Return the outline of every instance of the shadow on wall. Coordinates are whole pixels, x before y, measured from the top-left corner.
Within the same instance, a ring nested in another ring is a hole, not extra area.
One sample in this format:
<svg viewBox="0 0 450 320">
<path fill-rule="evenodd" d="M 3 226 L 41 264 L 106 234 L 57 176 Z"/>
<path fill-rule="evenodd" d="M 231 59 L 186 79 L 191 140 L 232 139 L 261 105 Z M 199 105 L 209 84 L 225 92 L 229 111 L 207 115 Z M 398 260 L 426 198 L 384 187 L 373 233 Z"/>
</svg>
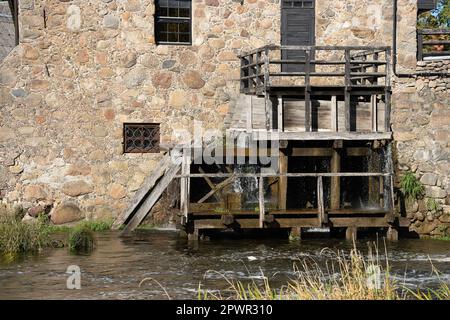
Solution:
<svg viewBox="0 0 450 320">
<path fill-rule="evenodd" d="M 10 1 L 4 1 L 0 0 L 0 62 L 9 54 L 16 45 L 16 30 L 14 22 L 14 16 L 13 12 L 14 10 L 10 5 Z"/>
</svg>

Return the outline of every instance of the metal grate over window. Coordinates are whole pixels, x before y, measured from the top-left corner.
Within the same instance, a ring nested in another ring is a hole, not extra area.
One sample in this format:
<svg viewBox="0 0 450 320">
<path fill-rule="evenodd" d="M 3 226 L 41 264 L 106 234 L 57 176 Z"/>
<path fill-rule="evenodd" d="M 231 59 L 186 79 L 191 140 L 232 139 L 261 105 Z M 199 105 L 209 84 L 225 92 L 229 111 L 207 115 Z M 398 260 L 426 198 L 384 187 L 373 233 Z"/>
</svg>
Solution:
<svg viewBox="0 0 450 320">
<path fill-rule="evenodd" d="M 160 124 L 129 124 L 125 123 L 124 126 L 124 153 L 156 153 L 160 152 Z"/>
<path fill-rule="evenodd" d="M 155 16 L 155 39 L 158 44 L 191 44 L 191 18 L 192 0 L 155 0 L 156 9 Z"/>
</svg>

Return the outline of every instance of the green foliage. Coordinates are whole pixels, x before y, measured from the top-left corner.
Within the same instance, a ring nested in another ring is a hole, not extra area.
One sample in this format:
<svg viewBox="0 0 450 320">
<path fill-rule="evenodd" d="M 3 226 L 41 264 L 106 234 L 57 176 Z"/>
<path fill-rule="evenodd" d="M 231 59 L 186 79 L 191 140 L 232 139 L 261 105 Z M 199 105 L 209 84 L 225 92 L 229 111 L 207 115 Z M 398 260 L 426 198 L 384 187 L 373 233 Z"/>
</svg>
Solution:
<svg viewBox="0 0 450 320">
<path fill-rule="evenodd" d="M 421 14 L 419 16 L 417 24 L 419 29 L 442 29 L 450 27 L 450 1 L 446 0 L 439 0 L 437 7 L 435 10 L 428 11 Z"/>
<path fill-rule="evenodd" d="M 113 220 L 109 219 L 105 220 L 100 220 L 84 221 L 80 224 L 86 227 L 92 231 L 97 232 L 112 230 L 111 229 L 113 222 Z"/>
<path fill-rule="evenodd" d="M 0 254 L 13 254 L 37 251 L 52 244 L 49 237 L 50 232 L 48 226 L 40 219 L 33 223 L 23 223 L 20 218 L 10 215 L 0 217 Z"/>
<path fill-rule="evenodd" d="M 432 198 L 428 198 L 426 204 L 428 210 L 431 211 L 440 211 L 440 205 L 436 200 Z"/>
<path fill-rule="evenodd" d="M 403 193 L 406 198 L 411 199 L 418 199 L 422 197 L 424 192 L 424 187 L 422 184 L 415 176 L 412 172 L 408 172 L 402 177 L 401 184 L 401 188 Z"/>
<path fill-rule="evenodd" d="M 68 244 L 70 252 L 88 252 L 94 249 L 95 244 L 95 240 L 93 231 L 87 226 L 81 224 L 73 229 L 70 234 Z"/>
</svg>

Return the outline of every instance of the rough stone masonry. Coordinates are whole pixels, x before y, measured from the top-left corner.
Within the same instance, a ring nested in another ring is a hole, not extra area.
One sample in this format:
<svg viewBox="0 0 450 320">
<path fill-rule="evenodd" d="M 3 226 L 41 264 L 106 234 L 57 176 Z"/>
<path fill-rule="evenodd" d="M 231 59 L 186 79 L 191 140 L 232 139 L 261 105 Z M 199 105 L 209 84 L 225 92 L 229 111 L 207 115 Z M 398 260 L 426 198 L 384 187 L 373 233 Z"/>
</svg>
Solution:
<svg viewBox="0 0 450 320">
<path fill-rule="evenodd" d="M 280 0 L 192 0 L 192 46 L 156 45 L 154 37 L 154 3 L 150 0 L 19 0 L 20 44 L 0 63 L 0 183 L 1 197 L 7 203 L 19 203 L 32 214 L 49 207 L 53 216 L 66 215 L 68 219 L 114 217 L 126 208 L 128 202 L 160 158 L 161 154 L 123 154 L 122 129 L 124 122 L 148 122 L 161 123 L 161 144 L 173 141 L 173 130 L 183 128 L 192 130 L 193 119 L 202 121 L 205 128 L 222 128 L 224 118 L 233 107 L 238 97 L 239 62 L 236 55 L 241 52 L 280 41 Z M 397 173 L 413 169 L 426 186 L 427 195 L 439 201 L 445 209 L 440 217 L 430 218 L 412 217 L 416 229 L 425 235 L 448 226 L 449 183 L 448 174 L 448 137 L 450 123 L 448 109 L 448 82 L 444 79 L 426 77 L 415 79 L 399 79 L 394 84 L 392 123 L 396 147 Z M 392 0 L 322 0 L 316 2 L 316 45 L 392 45 Z M 416 0 L 399 0 L 399 69 L 406 72 L 416 70 Z M 436 65 L 419 65 L 419 68 L 448 68 L 448 64 L 436 61 Z"/>
</svg>

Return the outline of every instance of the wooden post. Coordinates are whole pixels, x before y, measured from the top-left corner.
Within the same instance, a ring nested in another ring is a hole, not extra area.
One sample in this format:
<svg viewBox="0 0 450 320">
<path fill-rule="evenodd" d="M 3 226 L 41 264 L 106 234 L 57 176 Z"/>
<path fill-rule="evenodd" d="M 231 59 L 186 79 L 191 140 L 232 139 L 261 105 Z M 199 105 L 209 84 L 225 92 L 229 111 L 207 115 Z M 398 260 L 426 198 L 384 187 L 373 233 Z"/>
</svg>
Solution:
<svg viewBox="0 0 450 320">
<path fill-rule="evenodd" d="M 340 207 L 340 177 L 336 176 L 337 177 L 331 177 L 330 200 L 330 205 L 331 209 L 339 209 Z M 339 173 L 341 170 L 341 157 L 340 152 L 337 148 L 333 148 L 332 153 L 330 168 L 332 173 Z"/>
<path fill-rule="evenodd" d="M 304 92 L 305 100 L 305 131 L 310 133 L 311 129 L 311 120 L 312 108 L 310 96 L 310 56 L 309 52 L 305 52 L 306 57 L 305 58 L 305 94 Z"/>
<path fill-rule="evenodd" d="M 378 106 L 377 95 L 375 94 L 376 95 L 371 95 L 371 116 L 372 128 L 372 132 L 377 132 L 378 130 Z"/>
<path fill-rule="evenodd" d="M 279 132 L 283 132 L 284 130 L 284 122 L 283 105 L 282 98 L 278 97 L 278 101 L 277 108 L 278 114 L 277 119 L 278 123 L 277 127 Z"/>
<path fill-rule="evenodd" d="M 345 49 L 345 94 L 344 92 L 345 98 L 345 130 L 347 131 L 351 131 L 351 96 L 350 92 L 351 88 L 351 80 L 350 75 L 351 71 L 350 56 L 350 51 L 349 49 Z"/>
<path fill-rule="evenodd" d="M 325 212 L 324 202 L 323 191 L 323 181 L 322 176 L 318 176 L 317 181 L 317 195 L 318 211 L 319 221 L 321 225 L 322 226 L 327 223 L 328 223 L 328 218 Z"/>
<path fill-rule="evenodd" d="M 398 241 L 398 230 L 397 230 L 391 226 L 390 226 L 387 231 L 386 238 L 389 241 Z"/>
<path fill-rule="evenodd" d="M 379 203 L 381 208 L 385 207 L 384 206 L 384 198 L 385 200 L 384 193 L 384 178 L 385 177 L 381 176 L 379 178 Z"/>
<path fill-rule="evenodd" d="M 422 61 L 423 59 L 423 34 L 421 30 L 417 30 L 417 59 L 418 61 Z"/>
<path fill-rule="evenodd" d="M 391 103 L 391 90 L 390 85 L 391 87 L 390 72 L 391 65 L 390 59 L 391 51 L 388 47 L 388 49 L 386 49 L 386 68 L 385 89 L 385 126 L 384 131 L 386 132 L 390 132 L 390 123 Z"/>
<path fill-rule="evenodd" d="M 265 210 L 264 205 L 264 183 L 263 178 L 264 177 L 260 176 L 258 181 L 259 191 L 259 227 L 262 228 L 264 227 Z"/>
<path fill-rule="evenodd" d="M 190 178 L 188 177 L 181 178 L 180 204 L 181 213 L 184 218 L 184 221 L 187 222 L 188 218 L 190 198 Z M 191 148 L 189 147 L 183 149 L 183 156 L 181 170 L 183 175 L 190 175 L 191 155 Z"/>
<path fill-rule="evenodd" d="M 293 240 L 301 240 L 301 227 L 292 227 L 290 233 L 290 239 Z"/>
<path fill-rule="evenodd" d="M 357 240 L 357 227 L 355 226 L 348 226 L 346 230 L 346 239 L 352 241 Z"/>
<path fill-rule="evenodd" d="M 287 190 L 288 178 L 285 176 L 280 176 L 279 179 L 278 186 L 279 184 L 278 199 L 278 206 L 279 210 L 286 210 L 287 198 Z M 288 157 L 280 148 L 279 157 L 279 170 L 278 170 L 280 174 L 284 174 L 288 172 Z"/>
<path fill-rule="evenodd" d="M 338 130 L 338 103 L 337 98 L 336 96 L 332 96 L 331 99 L 331 131 L 333 132 L 337 132 Z"/>
</svg>

